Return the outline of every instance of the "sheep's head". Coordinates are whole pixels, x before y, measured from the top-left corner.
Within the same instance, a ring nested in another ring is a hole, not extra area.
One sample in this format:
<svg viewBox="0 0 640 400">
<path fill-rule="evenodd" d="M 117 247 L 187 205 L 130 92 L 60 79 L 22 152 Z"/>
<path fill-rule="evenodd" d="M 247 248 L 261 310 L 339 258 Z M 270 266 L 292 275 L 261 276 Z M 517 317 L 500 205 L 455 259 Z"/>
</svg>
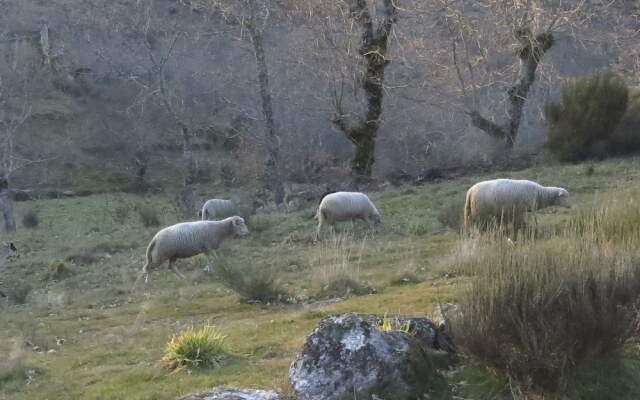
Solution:
<svg viewBox="0 0 640 400">
<path fill-rule="evenodd" d="M 563 206 L 561 207 L 569 208 L 572 206 L 570 196 L 567 190 L 562 188 L 557 188 L 557 192 L 556 205 Z"/>
<path fill-rule="evenodd" d="M 248 236 L 250 232 L 245 224 L 245 223 L 244 219 L 238 216 L 234 216 L 236 217 L 231 217 L 232 221 L 232 225 L 233 231 L 236 236 L 244 237 Z"/>
</svg>

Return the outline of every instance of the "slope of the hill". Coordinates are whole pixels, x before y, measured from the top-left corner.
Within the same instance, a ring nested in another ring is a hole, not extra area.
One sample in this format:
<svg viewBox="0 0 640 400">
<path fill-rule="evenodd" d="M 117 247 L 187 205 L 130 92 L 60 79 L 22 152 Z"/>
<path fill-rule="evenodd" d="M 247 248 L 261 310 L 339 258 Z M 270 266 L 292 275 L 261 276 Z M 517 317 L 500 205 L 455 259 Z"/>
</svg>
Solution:
<svg viewBox="0 0 640 400">
<path fill-rule="evenodd" d="M 1 286 L 21 293 L 20 304 L 0 307 L 0 370 L 0 398 L 23 399 L 45 398 L 53 399 L 168 399 L 216 385 L 269 388 L 291 394 L 287 369 L 306 336 L 321 317 L 329 313 L 351 311 L 431 316 L 438 302 L 457 302 L 464 279 L 445 274 L 461 237 L 437 223 L 440 208 L 462 200 L 468 186 L 479 180 L 496 176 L 532 179 L 544 184 L 569 188 L 577 207 L 570 209 L 546 209 L 537 214 L 542 228 L 561 227 L 564 221 L 592 206 L 596 197 L 640 192 L 640 158 L 629 158 L 589 164 L 542 166 L 517 172 L 473 177 L 419 187 L 405 187 L 371 194 L 383 217 L 381 234 L 370 236 L 361 224 L 353 230 L 345 223 L 337 238 L 327 234 L 321 243 L 312 244 L 315 226 L 313 207 L 294 212 L 277 212 L 247 218 L 251 237 L 226 241 L 214 258 L 216 264 L 276 276 L 281 287 L 299 302 L 270 305 L 245 303 L 222 283 L 217 274 L 202 274 L 203 257 L 177 262 L 188 279 L 180 281 L 164 267 L 152 273 L 148 286 L 139 281 L 146 245 L 159 227 L 143 227 L 139 210 L 153 210 L 164 226 L 178 221 L 168 196 L 155 195 L 147 197 L 119 194 L 94 195 L 85 198 L 23 202 L 18 204 L 18 215 L 35 212 L 40 222 L 36 228 L 21 227 L 13 238 L 22 255 L 0 269 Z M 214 370 L 168 372 L 159 362 L 168 339 L 189 325 L 209 322 L 226 335 L 235 356 L 230 364 Z M 356 294 L 339 301 L 313 302 L 327 297 L 326 285 L 346 274 L 358 284 Z M 465 398 L 491 398 L 491 377 L 481 372 Z M 471 375 L 452 377 L 451 387 L 462 388 Z"/>
</svg>

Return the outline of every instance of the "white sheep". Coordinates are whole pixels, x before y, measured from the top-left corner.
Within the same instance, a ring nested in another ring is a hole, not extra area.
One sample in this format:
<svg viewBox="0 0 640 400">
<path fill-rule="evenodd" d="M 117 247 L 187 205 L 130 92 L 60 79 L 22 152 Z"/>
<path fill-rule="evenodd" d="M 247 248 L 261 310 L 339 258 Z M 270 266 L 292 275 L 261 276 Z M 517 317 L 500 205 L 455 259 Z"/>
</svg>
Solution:
<svg viewBox="0 0 640 400">
<path fill-rule="evenodd" d="M 332 225 L 338 221 L 361 219 L 367 223 L 371 229 L 377 232 L 381 221 L 380 213 L 371 201 L 365 194 L 357 192 L 335 192 L 327 194 L 321 199 L 317 212 L 315 216 L 318 220 L 318 224 L 315 241 L 317 241 L 322 228 L 325 222 Z"/>
<path fill-rule="evenodd" d="M 473 218 L 479 215 L 500 218 L 505 214 L 515 216 L 520 215 L 526 211 L 532 211 L 551 206 L 571 207 L 571 201 L 567 190 L 559 187 L 546 187 L 534 182 L 527 180 L 497 179 L 475 183 L 467 192 L 464 213 L 464 221 L 467 226 L 471 223 Z"/>
<path fill-rule="evenodd" d="M 250 233 L 245 224 L 244 219 L 238 216 L 232 216 L 220 221 L 200 221 L 179 223 L 165 228 L 156 233 L 147 248 L 146 255 L 147 261 L 142 271 L 145 276 L 145 282 L 147 284 L 149 269 L 158 267 L 168 260 L 170 269 L 180 278 L 185 277 L 174 266 L 175 261 L 180 258 L 188 258 L 203 253 L 208 256 L 210 252 L 218 248 L 224 239 L 231 236 L 245 237 Z M 205 270 L 210 269 L 208 264 Z"/>
<path fill-rule="evenodd" d="M 202 220 L 219 220 L 223 218 L 229 217 L 235 213 L 235 206 L 231 200 L 219 199 L 208 199 L 204 204 L 201 211 L 198 211 L 198 216 L 202 218 Z"/>
</svg>

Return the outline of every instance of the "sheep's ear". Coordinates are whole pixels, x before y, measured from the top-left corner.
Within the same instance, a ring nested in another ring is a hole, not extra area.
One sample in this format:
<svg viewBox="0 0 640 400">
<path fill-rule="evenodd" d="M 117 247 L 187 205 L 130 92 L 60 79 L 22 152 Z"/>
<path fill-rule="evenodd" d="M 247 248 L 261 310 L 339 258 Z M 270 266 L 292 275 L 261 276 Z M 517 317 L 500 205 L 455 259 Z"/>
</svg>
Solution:
<svg viewBox="0 0 640 400">
<path fill-rule="evenodd" d="M 233 218 L 233 225 L 235 226 L 239 226 L 240 224 L 240 220 L 237 218 Z"/>
</svg>

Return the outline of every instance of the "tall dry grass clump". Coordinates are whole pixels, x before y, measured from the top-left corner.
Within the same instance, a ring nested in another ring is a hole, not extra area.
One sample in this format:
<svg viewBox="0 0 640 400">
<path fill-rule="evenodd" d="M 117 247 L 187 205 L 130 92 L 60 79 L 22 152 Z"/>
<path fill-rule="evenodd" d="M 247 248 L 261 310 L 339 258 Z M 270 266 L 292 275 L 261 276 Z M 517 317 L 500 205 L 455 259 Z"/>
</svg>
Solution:
<svg viewBox="0 0 640 400">
<path fill-rule="evenodd" d="M 640 243 L 640 193 L 628 191 L 619 193 L 615 196 L 606 196 L 598 198 L 589 206 L 581 208 L 574 215 L 571 222 L 571 228 L 583 235 L 603 244 L 608 242 L 617 243 L 631 242 L 636 244 Z"/>
<path fill-rule="evenodd" d="M 222 264 L 216 266 L 216 271 L 221 279 L 223 284 L 240 295 L 243 300 L 251 302 L 253 301 L 257 302 L 268 303 L 281 301 L 289 299 L 290 297 L 280 284 L 278 277 L 274 269 L 253 265 L 239 265 L 233 266 L 220 263 Z"/>
<path fill-rule="evenodd" d="M 24 382 L 27 376 L 27 371 L 28 369 L 26 364 L 27 352 L 22 344 L 22 340 L 14 339 L 3 344 L 0 348 L 4 354 L 0 359 L 0 386 L 7 385 L 13 381 Z"/>
<path fill-rule="evenodd" d="M 454 268 L 471 276 L 468 284 L 465 288 L 460 313 L 449 317 L 449 322 L 456 344 L 467 357 L 502 370 L 522 383 L 524 387 L 555 391 L 563 391 L 571 372 L 585 360 L 605 354 L 614 354 L 631 335 L 635 313 L 634 304 L 640 293 L 640 260 L 638 226 L 628 222 L 630 215 L 636 215 L 633 201 L 619 201 L 594 206 L 578 215 L 561 234 L 545 239 L 522 238 L 515 244 L 489 237 L 476 239 L 476 257 L 462 257 Z"/>
<path fill-rule="evenodd" d="M 333 234 L 331 238 L 319 243 L 316 249 L 313 253 L 311 262 L 312 268 L 311 276 L 314 284 L 317 288 L 319 297 L 338 297 L 347 295 L 351 293 L 357 293 L 362 289 L 362 285 L 358 283 L 360 262 L 363 249 L 365 244 L 365 239 L 360 246 L 354 240 L 354 234 L 352 233 Z"/>
</svg>

